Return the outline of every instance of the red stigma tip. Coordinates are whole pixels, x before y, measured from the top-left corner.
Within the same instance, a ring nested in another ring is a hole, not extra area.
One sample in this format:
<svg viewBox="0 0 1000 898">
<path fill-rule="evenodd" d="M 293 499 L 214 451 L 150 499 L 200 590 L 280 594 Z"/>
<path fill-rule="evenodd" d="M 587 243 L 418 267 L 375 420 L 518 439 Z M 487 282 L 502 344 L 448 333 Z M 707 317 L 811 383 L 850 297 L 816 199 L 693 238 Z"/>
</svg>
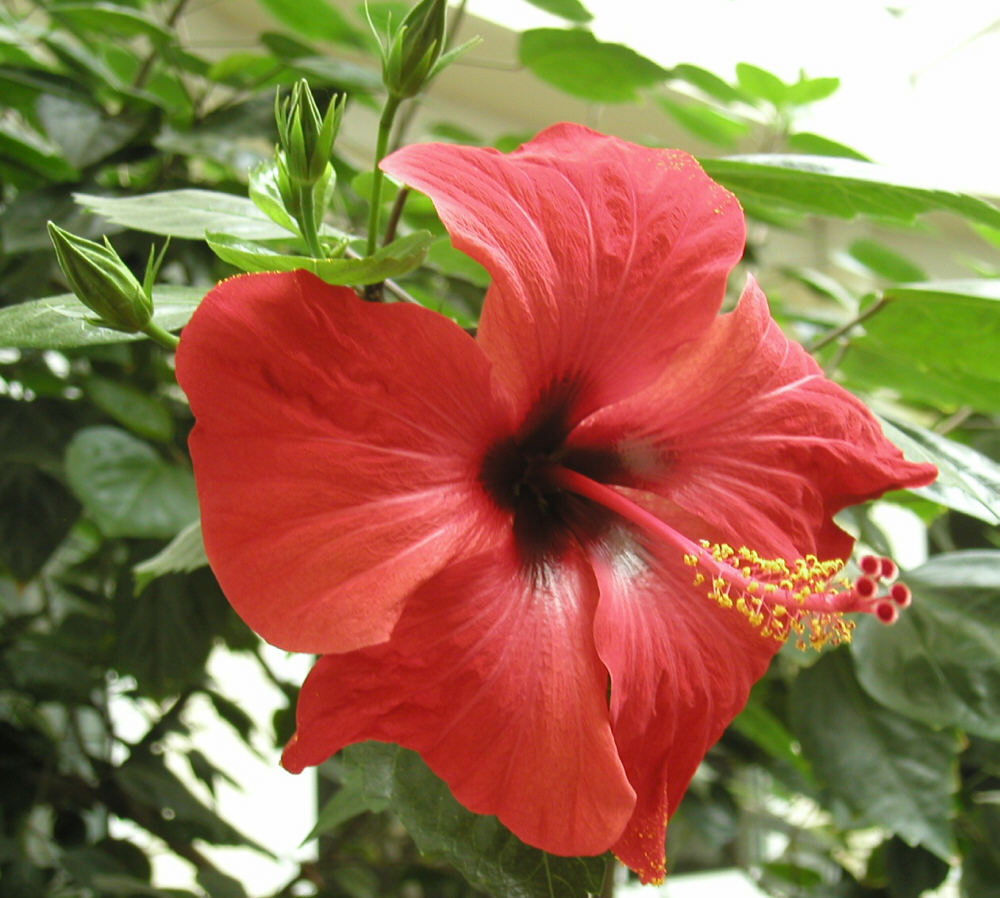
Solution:
<svg viewBox="0 0 1000 898">
<path fill-rule="evenodd" d="M 904 608 L 910 605 L 912 598 L 912 594 L 908 587 L 903 583 L 899 582 L 894 584 L 890 590 L 889 594 L 892 599 L 899 607 Z"/>
<path fill-rule="evenodd" d="M 881 578 L 887 581 L 891 581 L 895 579 L 898 574 L 898 567 L 890 558 L 886 557 L 880 558 Z"/>
<path fill-rule="evenodd" d="M 866 576 L 861 576 L 856 582 L 854 588 L 855 593 L 863 599 L 869 599 L 875 596 L 878 590 L 877 583 L 872 577 Z"/>
<path fill-rule="evenodd" d="M 858 562 L 860 568 L 862 572 L 870 577 L 878 577 L 882 575 L 883 565 L 883 560 L 873 555 L 865 555 Z"/>
<path fill-rule="evenodd" d="M 898 619 L 898 606 L 890 602 L 884 601 L 877 604 L 875 611 L 877 617 L 883 624 L 892 624 Z"/>
</svg>

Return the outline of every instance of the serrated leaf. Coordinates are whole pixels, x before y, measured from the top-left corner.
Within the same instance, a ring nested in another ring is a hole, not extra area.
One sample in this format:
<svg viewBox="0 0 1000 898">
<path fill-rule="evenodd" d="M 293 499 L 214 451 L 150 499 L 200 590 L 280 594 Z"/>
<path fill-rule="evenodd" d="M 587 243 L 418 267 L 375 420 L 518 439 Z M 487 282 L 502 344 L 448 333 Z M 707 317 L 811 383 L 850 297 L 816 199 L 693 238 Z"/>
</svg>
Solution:
<svg viewBox="0 0 1000 898">
<path fill-rule="evenodd" d="M 519 47 L 519 60 L 538 77 L 569 94 L 597 102 L 610 103 L 630 102 L 638 98 L 638 90 L 664 81 L 670 75 L 667 71 L 624 45 L 600 42 L 587 30 L 537 29 L 523 32 Z"/>
<path fill-rule="evenodd" d="M 133 572 L 135 579 L 135 595 L 140 594 L 150 582 L 166 574 L 190 572 L 208 564 L 208 560 L 205 551 L 200 520 L 195 520 L 178 533 L 165 548 L 158 553 L 133 567 Z"/>
<path fill-rule="evenodd" d="M 207 231 L 222 232 L 244 239 L 255 240 L 287 238 L 289 232 L 272 221 L 249 199 L 221 192 L 196 189 L 181 189 L 128 197 L 111 197 L 78 193 L 74 195 L 77 202 L 89 210 L 115 224 L 143 232 L 188 239 L 203 240 Z"/>
<path fill-rule="evenodd" d="M 237 238 L 227 234 L 209 234 L 207 238 L 209 246 L 221 259 L 248 272 L 285 271 L 304 269 L 313 273 L 328 283 L 336 285 L 362 285 L 380 282 L 388 278 L 396 278 L 413 270 L 421 265 L 426 257 L 427 250 L 433 238 L 428 231 L 417 231 L 399 239 L 377 251 L 374 255 L 364 258 L 315 259 L 311 257 L 282 254 L 266 246 Z"/>
<path fill-rule="evenodd" d="M 913 491 L 919 495 L 992 524 L 1000 524 L 1000 464 L 972 448 L 913 424 L 880 419 L 886 436 L 903 450 L 908 460 L 929 462 L 938 466 L 939 478 L 931 485 Z"/>
<path fill-rule="evenodd" d="M 167 409 L 160 400 L 126 383 L 112 380 L 92 374 L 84 380 L 82 385 L 87 396 L 93 403 L 135 434 L 162 442 L 170 442 L 174 433 L 174 421 Z"/>
<path fill-rule="evenodd" d="M 162 459 L 150 445 L 117 428 L 98 426 L 83 429 L 74 436 L 66 449 L 66 475 L 71 489 L 104 534 L 109 537 L 171 538 L 199 515 L 193 476 L 189 470 L 175 466 Z"/>
<path fill-rule="evenodd" d="M 526 0 L 532 5 L 544 11 L 560 17 L 569 21 L 582 24 L 592 20 L 593 16 L 583 5 L 579 0 Z"/>
<path fill-rule="evenodd" d="M 132 334 L 90 324 L 95 314 L 71 294 L 59 295 L 19 304 L 0 309 L 0 346 L 22 348 L 66 348 L 115 343 L 147 339 L 143 333 Z M 177 331 L 186 324 L 209 288 L 160 285 L 153 288 L 154 313 L 153 321 L 167 331 Z"/>
<path fill-rule="evenodd" d="M 606 858 L 563 858 L 546 854 L 521 842 L 494 818 L 471 813 L 457 802 L 446 785 L 434 775 L 417 754 L 394 745 L 370 742 L 347 747 L 342 754 L 346 774 L 371 799 L 381 798 L 388 801 L 421 850 L 447 859 L 473 884 L 500 898 L 575 898 L 600 891 Z"/>
<path fill-rule="evenodd" d="M 949 211 L 981 224 L 1000 227 L 1000 209 L 974 196 L 930 186 L 881 166 L 842 158 L 777 154 L 766 154 L 701 160 L 706 172 L 743 199 L 805 212 L 844 218 L 866 215 L 885 220 L 912 222 L 918 215 L 935 210 Z"/>
<path fill-rule="evenodd" d="M 1000 551 L 969 551 L 938 555 L 905 576 L 914 597 L 913 603 L 889 629 L 864 620 L 858 627 L 852 647 L 859 680 L 867 693 L 909 717 L 935 727 L 955 726 L 990 739 L 1000 739 Z"/>
<path fill-rule="evenodd" d="M 844 649 L 826 654 L 813 666 L 799 672 L 791 690 L 791 724 L 819 778 L 851 812 L 856 826 L 882 826 L 899 835 L 909 844 L 924 846 L 946 860 L 956 851 L 950 820 L 953 796 L 957 789 L 958 740 L 954 732 L 935 731 L 874 702 L 859 687 L 852 670 L 851 657 Z"/>
</svg>

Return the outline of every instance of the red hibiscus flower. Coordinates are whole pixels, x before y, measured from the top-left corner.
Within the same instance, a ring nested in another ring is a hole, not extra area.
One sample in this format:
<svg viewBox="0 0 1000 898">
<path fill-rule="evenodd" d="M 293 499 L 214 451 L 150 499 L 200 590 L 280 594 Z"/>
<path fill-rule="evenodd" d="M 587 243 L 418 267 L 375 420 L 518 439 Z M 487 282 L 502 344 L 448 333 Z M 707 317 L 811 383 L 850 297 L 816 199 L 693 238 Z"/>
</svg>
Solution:
<svg viewBox="0 0 1000 898">
<path fill-rule="evenodd" d="M 407 147 L 384 161 L 385 170 L 431 196 L 456 246 L 484 264 L 493 277 L 476 339 L 434 311 L 412 306 L 369 304 L 304 272 L 237 277 L 212 290 L 183 333 L 176 366 L 197 420 L 191 439 L 208 555 L 228 598 L 250 626 L 279 647 L 322 655 L 301 690 L 297 734 L 285 750 L 284 765 L 295 772 L 358 740 L 385 740 L 416 749 L 472 811 L 494 814 L 526 842 L 561 855 L 614 852 L 646 881 L 663 877 L 665 826 L 708 748 L 721 736 L 786 636 L 818 644 L 850 636 L 845 611 L 870 611 L 889 621 L 909 596 L 901 583 L 879 598 L 878 579 L 891 579 L 891 565 L 869 557 L 855 585 L 837 579 L 854 541 L 831 522 L 838 509 L 894 489 L 929 483 L 935 469 L 906 462 L 861 403 L 826 378 L 808 354 L 777 329 L 760 288 L 750 279 L 736 310 L 719 315 L 728 276 L 744 250 L 744 220 L 738 203 L 682 152 L 642 148 L 572 125 L 550 128 L 515 153 L 433 144 Z"/>
</svg>

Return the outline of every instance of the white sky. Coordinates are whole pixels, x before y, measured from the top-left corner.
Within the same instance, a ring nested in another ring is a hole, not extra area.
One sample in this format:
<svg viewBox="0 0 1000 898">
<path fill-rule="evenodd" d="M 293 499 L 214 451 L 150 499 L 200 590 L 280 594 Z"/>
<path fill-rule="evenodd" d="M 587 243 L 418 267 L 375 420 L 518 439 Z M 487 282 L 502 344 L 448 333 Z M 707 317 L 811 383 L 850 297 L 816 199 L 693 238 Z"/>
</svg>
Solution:
<svg viewBox="0 0 1000 898">
<path fill-rule="evenodd" d="M 797 120 L 797 127 L 848 143 L 881 163 L 918 170 L 944 185 L 1000 197 L 1000 167 L 997 163 L 1000 128 L 997 99 L 1000 88 L 1000 26 L 1000 7 L 995 0 L 843 0 L 823 4 L 813 0 L 703 0 L 681 3 L 664 0 L 582 0 L 595 17 L 591 29 L 603 40 L 626 44 L 667 67 L 683 62 L 698 64 L 732 81 L 736 62 L 750 62 L 793 81 L 802 67 L 811 76 L 840 76 L 841 90 Z M 517 29 L 567 24 L 542 12 L 522 0 L 469 0 L 468 11 Z"/>
</svg>

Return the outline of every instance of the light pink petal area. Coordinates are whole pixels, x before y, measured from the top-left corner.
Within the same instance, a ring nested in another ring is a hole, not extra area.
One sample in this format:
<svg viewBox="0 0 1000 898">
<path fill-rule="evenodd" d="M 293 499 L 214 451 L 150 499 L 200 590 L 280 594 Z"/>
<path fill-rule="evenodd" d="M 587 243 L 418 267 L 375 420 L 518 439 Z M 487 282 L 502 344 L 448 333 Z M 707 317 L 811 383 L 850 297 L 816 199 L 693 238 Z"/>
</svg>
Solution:
<svg viewBox="0 0 1000 898">
<path fill-rule="evenodd" d="M 413 145 L 396 152 L 382 163 L 386 171 L 431 196 L 456 246 L 485 265 L 494 279 L 483 310 L 478 339 L 502 377 L 527 409 L 541 393 L 568 382 L 581 385 L 580 415 L 633 392 L 651 381 L 675 347 L 706 329 L 719 309 L 729 273 L 739 259 L 746 239 L 743 213 L 734 197 L 707 177 L 693 157 L 676 150 L 648 149 L 568 123 L 550 128 L 509 156 L 487 149 L 435 144 Z"/>
<path fill-rule="evenodd" d="M 631 814 L 636 798 L 621 768 L 611 735 L 606 700 L 607 673 L 594 650 L 592 628 L 596 589 L 590 569 L 578 552 L 570 552 L 559 566 L 531 576 L 522 569 L 513 545 L 459 562 L 426 583 L 410 599 L 389 643 L 356 652 L 322 657 L 302 688 L 297 711 L 298 729 L 284 756 L 284 766 L 295 772 L 322 761 L 347 744 L 367 739 L 393 742 L 417 750 L 468 810 L 494 815 L 525 842 L 554 853 L 570 856 L 603 853 L 619 836 Z"/>
<path fill-rule="evenodd" d="M 647 882 L 660 881 L 665 874 L 664 844 L 667 821 L 678 806 L 702 758 L 744 706 L 753 683 L 763 675 L 779 643 L 763 637 L 735 610 L 724 610 L 708 597 L 704 587 L 694 587 L 692 568 L 684 566 L 681 555 L 638 540 L 630 547 L 628 537 L 622 536 L 623 544 L 607 554 L 595 552 L 592 560 L 601 593 L 594 627 L 598 653 L 610 672 L 612 726 L 619 754 L 638 797 L 634 815 L 612 851 Z"/>
<path fill-rule="evenodd" d="M 183 333 L 177 357 L 178 379 L 189 398 L 197 422 L 190 438 L 208 557 L 228 599 L 250 626 L 268 640 L 287 649 L 310 652 L 346 651 L 387 639 L 408 593 L 458 553 L 495 538 L 503 525 L 475 480 L 485 444 L 508 425 L 506 409 L 491 395 L 489 363 L 471 338 L 448 320 L 421 307 L 363 304 L 351 290 L 330 287 L 310 274 L 300 272 L 239 277 L 222 283 L 206 297 Z"/>
<path fill-rule="evenodd" d="M 595 414 L 577 428 L 569 441 L 576 445 L 616 445 L 626 461 L 628 485 L 649 489 L 704 520 L 714 533 L 769 556 L 793 559 L 812 552 L 824 558 L 847 557 L 854 541 L 833 524 L 831 516 L 844 507 L 879 496 L 888 490 L 926 485 L 937 475 L 932 465 L 907 463 L 899 450 L 884 437 L 876 420 L 860 401 L 826 377 L 804 348 L 786 338 L 770 315 L 764 294 L 751 278 L 736 310 L 719 318 L 702 338 L 677 350 L 655 384 L 637 396 Z M 686 533 L 691 538 L 712 537 L 710 533 Z"/>
</svg>

